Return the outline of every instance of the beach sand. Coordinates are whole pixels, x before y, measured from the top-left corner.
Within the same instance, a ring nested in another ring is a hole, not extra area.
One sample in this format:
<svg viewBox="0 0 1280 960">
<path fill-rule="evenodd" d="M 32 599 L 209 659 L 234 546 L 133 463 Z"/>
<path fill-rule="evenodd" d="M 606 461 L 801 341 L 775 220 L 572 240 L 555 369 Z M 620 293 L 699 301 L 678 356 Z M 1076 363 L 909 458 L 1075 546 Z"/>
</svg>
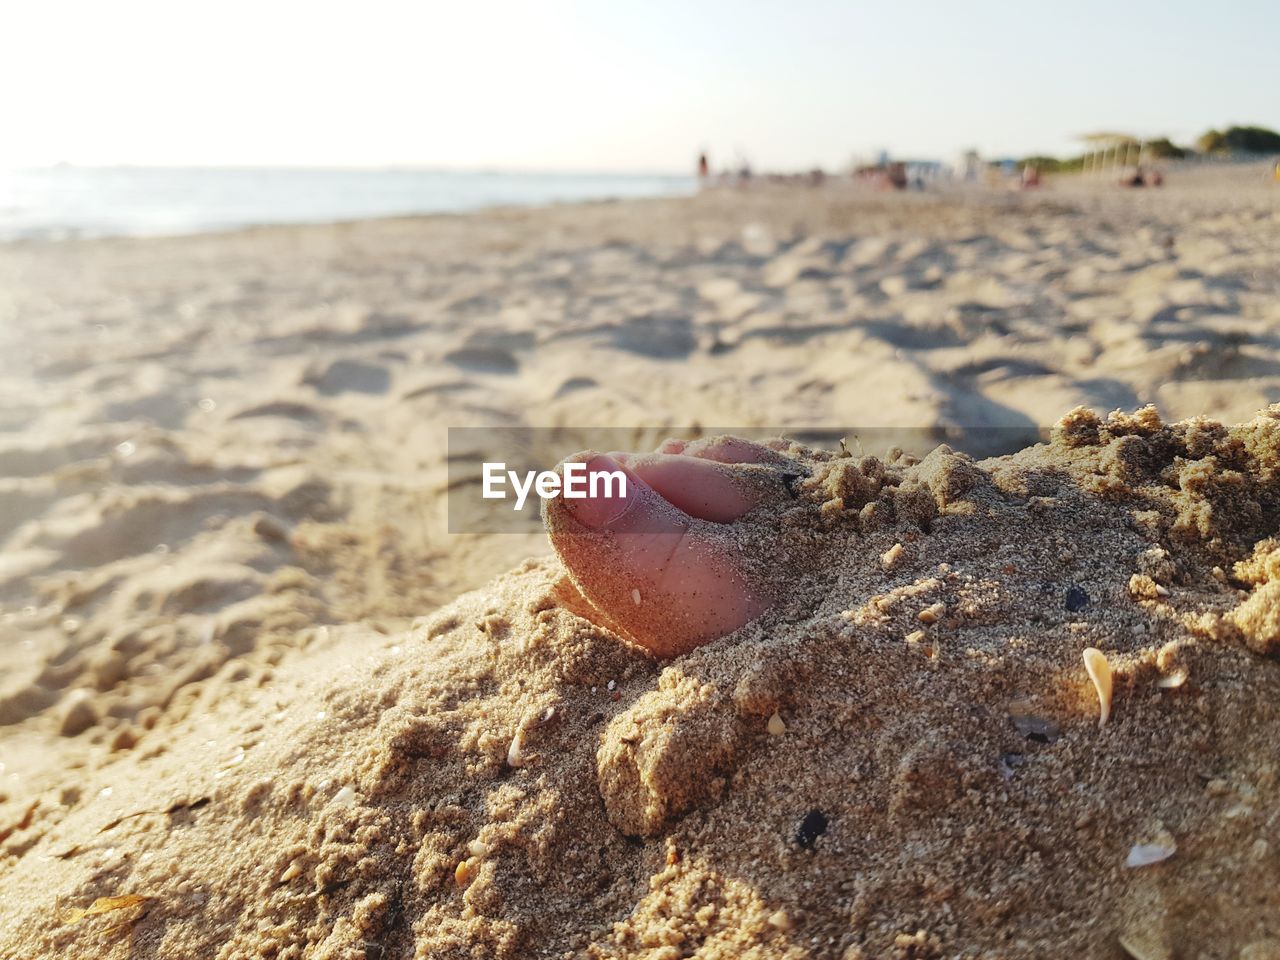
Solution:
<svg viewBox="0 0 1280 960">
<path fill-rule="evenodd" d="M 1277 608 L 1280 418 L 1264 409 L 1280 398 L 1280 193 L 1246 166 L 1180 171 L 1164 190 L 1128 191 L 1063 178 L 1045 192 L 882 195 L 847 187 L 717 190 L 695 197 L 171 238 L 11 245 L 0 249 L 0 650 L 0 955 L 99 957 L 803 957 L 1280 956 Z M 737 529 L 786 600 L 765 618 L 684 658 L 661 664 L 575 614 L 563 601 L 563 573 L 541 534 L 448 534 L 448 426 L 632 427 L 638 440 L 710 426 L 804 433 L 793 453 L 811 474 L 793 503 L 762 508 Z M 1104 727 L 1081 653 L 1097 647 L 1115 673 L 1113 715 Z M 944 448 L 918 460 L 873 446 L 895 433 L 995 457 L 979 463 Z M 67 912 L 115 895 L 147 898 L 75 920 Z M 841 430 L 866 431 L 849 455 L 835 441 Z M 1075 407 L 1130 413 L 1100 422 Z"/>
</svg>

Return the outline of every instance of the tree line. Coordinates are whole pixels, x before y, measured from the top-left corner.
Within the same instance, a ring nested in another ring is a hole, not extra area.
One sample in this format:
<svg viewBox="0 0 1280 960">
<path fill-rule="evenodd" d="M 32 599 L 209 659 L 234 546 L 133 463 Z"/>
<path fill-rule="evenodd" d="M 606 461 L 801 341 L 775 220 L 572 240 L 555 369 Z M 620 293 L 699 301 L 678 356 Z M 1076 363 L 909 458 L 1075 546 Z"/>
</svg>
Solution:
<svg viewBox="0 0 1280 960">
<path fill-rule="evenodd" d="M 1280 154 L 1280 133 L 1261 126 L 1239 126 L 1233 125 L 1222 130 L 1212 129 L 1198 137 L 1193 147 L 1180 146 L 1163 137 L 1145 141 L 1143 148 L 1143 158 L 1157 160 L 1182 159 L 1194 154 L 1221 157 L 1227 156 Z M 1046 156 L 1025 157 L 1022 162 L 1031 164 L 1046 172 L 1067 172 L 1082 170 L 1088 161 L 1088 154 L 1065 159 Z"/>
</svg>

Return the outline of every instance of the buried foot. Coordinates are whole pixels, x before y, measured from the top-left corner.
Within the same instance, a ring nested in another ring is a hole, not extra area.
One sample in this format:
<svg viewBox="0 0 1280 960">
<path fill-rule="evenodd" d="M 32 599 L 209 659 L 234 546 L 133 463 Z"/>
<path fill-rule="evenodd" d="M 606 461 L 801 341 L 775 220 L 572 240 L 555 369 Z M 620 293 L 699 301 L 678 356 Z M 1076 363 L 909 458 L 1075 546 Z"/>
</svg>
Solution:
<svg viewBox="0 0 1280 960">
<path fill-rule="evenodd" d="M 585 464 L 585 477 L 577 482 L 579 489 L 598 479 L 592 496 L 544 500 L 543 513 L 548 534 L 573 583 L 599 621 L 663 658 L 681 655 L 706 642 L 736 630 L 767 611 L 776 599 L 749 575 L 742 562 L 743 549 L 734 522 L 784 492 L 801 470 L 794 461 L 767 447 L 731 436 L 690 443 L 669 439 L 652 454 L 580 454 L 564 462 Z M 602 475 L 619 473 L 625 478 L 625 495 L 618 484 L 605 484 Z"/>
</svg>

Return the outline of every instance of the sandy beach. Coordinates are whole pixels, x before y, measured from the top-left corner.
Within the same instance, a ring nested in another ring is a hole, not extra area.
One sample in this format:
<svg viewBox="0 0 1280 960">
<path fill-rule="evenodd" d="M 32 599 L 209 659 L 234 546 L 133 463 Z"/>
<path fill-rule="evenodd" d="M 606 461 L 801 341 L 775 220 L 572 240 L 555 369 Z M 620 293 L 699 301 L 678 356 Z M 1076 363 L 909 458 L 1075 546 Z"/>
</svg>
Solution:
<svg viewBox="0 0 1280 960">
<path fill-rule="evenodd" d="M 702 195 L 164 238 L 0 245 L 0 807 L 0 955 L 20 957 L 534 958 L 1200 957 L 1257 960 L 1280 957 L 1280 664 L 1279 453 L 1280 192 L 1258 164 L 1175 168 L 1164 189 L 1126 190 L 1083 177 L 1057 177 L 1044 189 L 882 193 L 846 183 L 705 190 Z M 807 478 L 793 503 L 748 516 L 741 535 L 787 599 L 766 617 L 685 657 L 662 663 L 562 603 L 563 570 L 542 533 L 450 534 L 449 427 L 610 427 L 636 439 L 750 428 L 787 435 Z M 1114 674 L 1112 717 L 1099 729 L 1099 698 L 1081 661 L 1084 648 L 1100 649 Z M 138 897 L 74 917 L 104 897 Z"/>
</svg>

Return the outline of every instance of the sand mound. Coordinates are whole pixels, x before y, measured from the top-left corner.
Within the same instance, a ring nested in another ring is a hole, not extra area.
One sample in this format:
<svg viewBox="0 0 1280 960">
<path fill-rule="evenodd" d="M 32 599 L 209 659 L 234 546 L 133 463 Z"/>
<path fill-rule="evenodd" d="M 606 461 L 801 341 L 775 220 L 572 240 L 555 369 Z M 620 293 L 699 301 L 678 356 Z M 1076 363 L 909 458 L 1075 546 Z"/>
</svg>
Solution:
<svg viewBox="0 0 1280 960">
<path fill-rule="evenodd" d="M 84 783 L 40 796 L 14 822 L 0 823 L 0 954 L 20 956 L 243 957 L 798 957 L 1103 956 L 1273 957 L 1280 906 L 1276 738 L 1280 731 L 1280 544 L 1280 406 L 1232 429 L 1200 419 L 1166 426 L 1149 410 L 1102 420 L 1080 409 L 1058 423 L 1050 443 L 981 463 L 941 447 L 922 461 L 792 449 L 811 472 L 792 503 L 742 520 L 742 537 L 782 543 L 789 600 L 775 613 L 686 657 L 660 664 L 570 611 L 557 564 L 533 560 L 396 637 L 333 627 L 266 685 L 243 684 Z M 1111 719 L 1100 728 L 1098 696 L 1081 660 L 1086 647 L 1103 651 L 1114 679 Z M 64 911 L 122 894 L 148 898 L 102 913 L 67 924 Z"/>
</svg>

